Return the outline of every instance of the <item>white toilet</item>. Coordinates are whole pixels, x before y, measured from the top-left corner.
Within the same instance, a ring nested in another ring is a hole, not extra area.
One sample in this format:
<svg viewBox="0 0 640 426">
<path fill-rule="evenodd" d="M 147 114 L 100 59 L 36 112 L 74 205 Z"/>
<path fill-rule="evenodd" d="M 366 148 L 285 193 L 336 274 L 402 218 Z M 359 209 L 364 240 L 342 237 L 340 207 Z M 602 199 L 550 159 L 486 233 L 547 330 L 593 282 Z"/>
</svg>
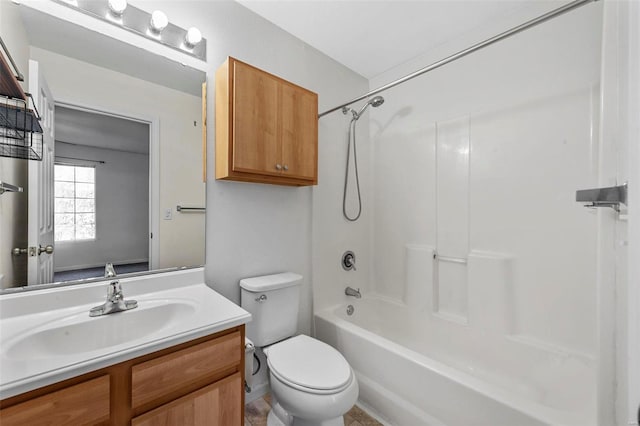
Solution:
<svg viewBox="0 0 640 426">
<path fill-rule="evenodd" d="M 272 409 L 268 417 L 268 425 L 305 426 L 344 426 L 343 416 L 356 402 L 359 389 L 354 373 L 344 357 L 332 347 L 311 337 L 303 335 L 294 336 L 296 331 L 299 300 L 299 292 L 302 276 L 289 272 L 278 274 L 244 279 L 240 281 L 241 291 L 241 306 L 252 314 L 252 321 L 247 324 L 246 334 L 256 347 L 261 347 L 267 357 L 272 395 Z"/>
</svg>

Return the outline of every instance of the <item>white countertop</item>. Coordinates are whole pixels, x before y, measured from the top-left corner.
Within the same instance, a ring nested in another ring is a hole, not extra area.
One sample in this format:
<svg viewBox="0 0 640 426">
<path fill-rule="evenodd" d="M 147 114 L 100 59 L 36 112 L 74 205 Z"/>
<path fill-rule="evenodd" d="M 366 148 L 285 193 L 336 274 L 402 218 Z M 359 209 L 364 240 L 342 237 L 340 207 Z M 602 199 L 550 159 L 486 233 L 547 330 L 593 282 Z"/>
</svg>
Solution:
<svg viewBox="0 0 640 426">
<path fill-rule="evenodd" d="M 205 285 L 202 268 L 121 279 L 122 289 L 126 300 L 137 299 L 139 307 L 129 311 L 89 318 L 89 308 L 105 303 L 107 282 L 62 287 L 0 295 L 0 400 L 73 377 L 246 323 L 251 320 L 251 315 L 237 305 Z M 159 307 L 166 308 L 170 303 L 181 308 L 151 312 Z M 95 328 L 108 331 L 87 335 L 81 334 Z M 50 340 L 37 338 L 25 339 L 25 337 L 45 335 Z M 68 338 L 69 346 L 64 345 Z"/>
</svg>

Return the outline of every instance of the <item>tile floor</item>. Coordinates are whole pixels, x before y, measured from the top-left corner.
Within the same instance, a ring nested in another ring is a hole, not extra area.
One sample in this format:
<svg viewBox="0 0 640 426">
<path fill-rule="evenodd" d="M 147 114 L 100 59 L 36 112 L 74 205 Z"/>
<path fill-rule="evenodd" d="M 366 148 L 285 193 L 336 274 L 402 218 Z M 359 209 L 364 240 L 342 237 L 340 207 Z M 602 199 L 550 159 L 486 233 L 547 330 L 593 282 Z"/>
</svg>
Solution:
<svg viewBox="0 0 640 426">
<path fill-rule="evenodd" d="M 270 408 L 271 399 L 269 393 L 262 398 L 256 400 L 250 403 L 245 406 L 245 413 L 244 426 L 266 426 L 267 416 Z M 365 412 L 355 405 L 344 417 L 345 426 L 382 426 L 382 424 L 371 417 Z"/>
</svg>

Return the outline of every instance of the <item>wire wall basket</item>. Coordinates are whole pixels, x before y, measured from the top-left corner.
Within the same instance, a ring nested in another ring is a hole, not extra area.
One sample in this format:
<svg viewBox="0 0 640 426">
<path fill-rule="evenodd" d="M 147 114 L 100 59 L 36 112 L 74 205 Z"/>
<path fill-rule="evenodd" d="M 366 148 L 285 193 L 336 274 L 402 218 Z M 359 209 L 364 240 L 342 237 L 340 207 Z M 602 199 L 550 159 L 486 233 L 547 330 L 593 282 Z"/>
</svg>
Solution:
<svg viewBox="0 0 640 426">
<path fill-rule="evenodd" d="M 0 94 L 0 156 L 5 157 L 33 160 L 42 160 L 43 139 L 42 128 L 39 122 L 40 118 L 35 107 L 29 109 L 29 102 L 22 99 L 12 98 Z"/>
</svg>

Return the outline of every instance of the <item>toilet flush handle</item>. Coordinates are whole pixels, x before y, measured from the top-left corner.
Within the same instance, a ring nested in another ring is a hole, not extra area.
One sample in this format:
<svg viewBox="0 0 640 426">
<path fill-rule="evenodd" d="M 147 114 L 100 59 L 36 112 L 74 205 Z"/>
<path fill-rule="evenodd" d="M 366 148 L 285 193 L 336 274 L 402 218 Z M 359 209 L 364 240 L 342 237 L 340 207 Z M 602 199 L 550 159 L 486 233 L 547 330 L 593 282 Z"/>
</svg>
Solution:
<svg viewBox="0 0 640 426">
<path fill-rule="evenodd" d="M 267 295 L 265 294 L 263 294 L 254 300 L 257 302 L 261 303 L 267 300 Z"/>
</svg>

